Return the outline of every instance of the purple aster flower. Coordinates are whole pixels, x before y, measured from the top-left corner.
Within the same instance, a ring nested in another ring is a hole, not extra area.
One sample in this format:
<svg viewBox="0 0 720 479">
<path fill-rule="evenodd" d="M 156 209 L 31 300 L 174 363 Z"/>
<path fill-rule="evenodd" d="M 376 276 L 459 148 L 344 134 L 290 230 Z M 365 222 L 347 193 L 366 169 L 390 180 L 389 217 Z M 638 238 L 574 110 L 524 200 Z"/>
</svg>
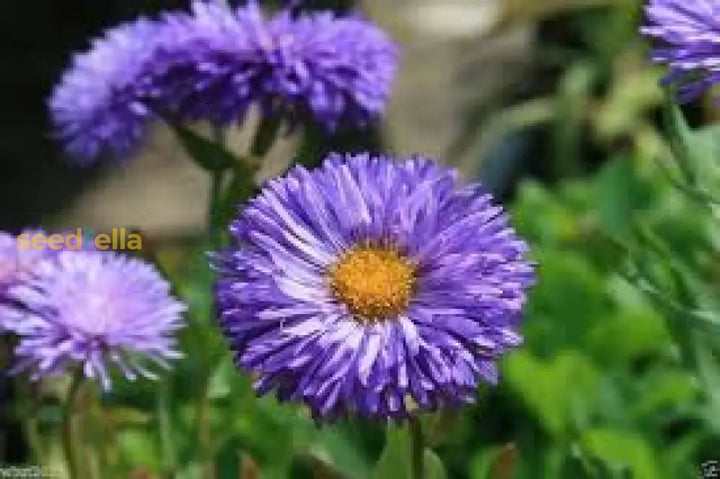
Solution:
<svg viewBox="0 0 720 479">
<path fill-rule="evenodd" d="M 230 227 L 238 246 L 216 256 L 220 275 L 216 291 L 221 323 L 240 367 L 254 374 L 259 395 L 276 388 L 279 399 L 305 401 L 316 419 L 333 419 L 353 412 L 362 416 L 404 418 L 412 408 L 427 409 L 473 401 L 479 381 L 497 382 L 496 360 L 507 350 L 520 345 L 519 322 L 534 270 L 526 258 L 528 248 L 509 225 L 506 214 L 479 185 L 459 186 L 456 173 L 420 156 L 400 161 L 363 154 L 355 156 L 330 155 L 319 170 L 310 171 L 298 166 L 281 179 L 271 180 Z"/>
<path fill-rule="evenodd" d="M 294 121 L 300 117 L 317 122 L 329 130 L 341 124 L 361 126 L 378 117 L 385 109 L 396 70 L 398 53 L 396 45 L 375 25 L 358 17 L 339 17 L 329 12 L 292 14 L 288 9 L 266 19 L 255 2 L 232 11 L 219 4 L 197 1 L 192 4 L 192 14 L 176 13 L 167 15 L 164 21 L 167 27 L 154 69 L 163 72 L 155 82 L 155 99 L 182 118 L 203 119 L 222 125 L 242 121 L 251 105 L 259 105 L 266 115 L 289 115 Z"/>
<path fill-rule="evenodd" d="M 77 56 L 50 98 L 50 108 L 57 135 L 65 143 L 66 151 L 80 163 L 90 163 L 100 156 L 125 157 L 140 143 L 148 120 L 155 114 L 177 120 L 206 120 L 219 127 L 242 121 L 251 106 L 259 105 L 265 115 L 281 115 L 294 121 L 315 121 L 329 130 L 341 125 L 361 126 L 378 117 L 386 106 L 397 63 L 397 48 L 378 27 L 358 17 L 338 17 L 330 12 L 295 15 L 287 9 L 270 18 L 264 17 L 255 2 L 234 10 L 216 3 L 194 1 L 191 13 L 173 12 L 156 21 L 142 19 L 109 30 L 103 38 L 94 41 L 90 50 Z"/>
<path fill-rule="evenodd" d="M 652 61 L 669 65 L 669 74 L 664 78 L 665 83 L 677 85 L 680 98 L 685 101 L 695 98 L 709 87 L 720 81 L 720 1 L 714 0 L 691 1 L 673 0 L 651 0 L 645 8 L 648 24 L 641 29 L 642 33 L 659 41 L 661 45 L 652 51 Z"/>
<path fill-rule="evenodd" d="M 38 263 L 30 280 L 9 289 L 8 296 L 17 303 L 16 307 L 3 307 L 0 311 L 0 318 L 3 328 L 18 335 L 19 341 L 15 351 L 17 363 L 11 372 L 29 370 L 33 379 L 62 373 L 73 365 L 80 365 L 87 377 L 99 377 L 106 390 L 110 385 L 108 365 L 116 364 L 128 379 L 134 379 L 137 374 L 152 378 L 153 374 L 142 365 L 144 358 L 168 368 L 167 360 L 179 357 L 172 334 L 184 325 L 180 316 L 185 307 L 170 296 L 168 283 L 162 279 L 154 267 L 142 261 L 109 252 L 85 251 L 60 251 L 53 258 Z"/>
<path fill-rule="evenodd" d="M 90 163 L 100 156 L 124 158 L 138 145 L 144 134 L 147 120 L 153 115 L 141 96 L 144 69 L 154 52 L 153 43 L 158 37 L 159 24 L 145 19 L 141 19 L 108 30 L 103 37 L 94 40 L 89 51 L 76 55 L 71 66 L 65 73 L 51 95 L 49 106 L 57 137 L 64 143 L 67 153 L 80 164 Z"/>
</svg>

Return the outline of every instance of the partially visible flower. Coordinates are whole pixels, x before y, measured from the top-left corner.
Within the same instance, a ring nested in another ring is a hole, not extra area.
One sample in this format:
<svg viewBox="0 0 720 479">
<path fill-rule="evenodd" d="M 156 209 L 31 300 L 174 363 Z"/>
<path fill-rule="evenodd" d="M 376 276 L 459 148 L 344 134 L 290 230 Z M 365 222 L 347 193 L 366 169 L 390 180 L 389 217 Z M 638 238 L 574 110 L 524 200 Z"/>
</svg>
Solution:
<svg viewBox="0 0 720 479">
<path fill-rule="evenodd" d="M 319 123 L 329 130 L 339 125 L 362 126 L 379 116 L 385 110 L 398 61 L 398 48 L 377 26 L 358 17 L 339 17 L 330 12 L 293 14 L 286 10 L 266 19 L 254 1 L 233 11 L 215 3 L 194 1 L 191 14 L 177 13 L 167 15 L 165 21 L 167 28 L 155 66 L 156 70 L 165 72 L 155 82 L 157 100 L 182 118 L 203 119 L 222 125 L 242 121 L 251 105 L 259 105 L 265 115 L 290 115 L 294 120 L 299 117 Z"/>
<path fill-rule="evenodd" d="M 9 289 L 8 295 L 15 303 L 15 307 L 5 306 L 0 311 L 1 327 L 20 336 L 15 351 L 17 362 L 12 372 L 29 370 L 33 379 L 62 373 L 72 366 L 79 365 L 87 378 L 99 377 L 105 389 L 110 387 L 108 366 L 116 364 L 128 379 L 134 379 L 139 374 L 151 378 L 155 375 L 143 366 L 145 359 L 168 368 L 167 360 L 179 357 L 174 336 L 175 331 L 183 326 L 181 314 L 185 309 L 184 305 L 171 297 L 168 283 L 162 278 L 154 267 L 142 261 L 109 252 L 85 251 L 59 251 L 54 257 L 39 263 L 30 279 Z"/>
<path fill-rule="evenodd" d="M 122 160 L 139 144 L 145 132 L 146 124 L 152 113 L 141 94 L 144 70 L 154 54 L 153 42 L 157 40 L 161 26 L 156 22 L 141 18 L 134 22 L 123 24 L 109 30 L 100 38 L 93 40 L 89 51 L 75 55 L 71 66 L 65 73 L 49 99 L 49 106 L 57 137 L 62 141 L 69 156 L 80 164 L 89 164 L 102 155 Z"/>
<path fill-rule="evenodd" d="M 533 281 L 533 269 L 526 256 L 528 248 L 508 223 L 508 217 L 478 185 L 460 186 L 455 172 L 422 157 L 398 160 L 383 157 L 331 155 L 320 169 L 308 171 L 299 166 L 282 178 L 270 182 L 230 227 L 238 245 L 217 255 L 220 278 L 216 287 L 221 323 L 240 367 L 254 374 L 259 395 L 276 388 L 279 399 L 304 401 L 318 420 L 356 413 L 363 416 L 404 418 L 412 408 L 428 409 L 474 401 L 479 381 L 497 382 L 497 358 L 523 341 L 518 329 L 528 289 Z"/>
<path fill-rule="evenodd" d="M 260 106 L 264 115 L 280 115 L 293 121 L 314 121 L 331 130 L 341 125 L 363 126 L 380 115 L 386 106 L 397 64 L 397 47 L 378 27 L 357 17 L 340 17 L 328 12 L 296 15 L 287 9 L 269 18 L 264 17 L 255 1 L 234 10 L 214 2 L 195 0 L 191 12 L 171 12 L 155 22 L 143 19 L 116 27 L 94 42 L 90 51 L 77 56 L 50 98 L 50 108 L 57 133 L 69 154 L 82 163 L 90 163 L 102 155 L 124 158 L 140 142 L 148 119 L 155 113 L 171 117 L 173 121 L 206 120 L 219 127 L 242 121 L 252 105 Z"/>
<path fill-rule="evenodd" d="M 17 236 L 9 233 L 0 231 L 0 304 L 5 298 L 5 293 L 11 287 L 19 284 L 30 276 L 39 262 L 53 255 L 55 251 L 47 249 L 21 248 Z M 25 230 L 20 234 L 27 234 L 29 238 L 38 233 L 43 234 L 42 230 Z"/>
<path fill-rule="evenodd" d="M 670 73 L 664 78 L 665 83 L 677 85 L 681 100 L 690 100 L 703 93 L 706 89 L 720 81 L 720 4 L 717 0 L 701 1 L 669 0 L 651 0 L 645 7 L 648 24 L 640 29 L 642 33 L 659 41 L 659 45 L 652 52 L 652 61 L 668 65 Z"/>
</svg>

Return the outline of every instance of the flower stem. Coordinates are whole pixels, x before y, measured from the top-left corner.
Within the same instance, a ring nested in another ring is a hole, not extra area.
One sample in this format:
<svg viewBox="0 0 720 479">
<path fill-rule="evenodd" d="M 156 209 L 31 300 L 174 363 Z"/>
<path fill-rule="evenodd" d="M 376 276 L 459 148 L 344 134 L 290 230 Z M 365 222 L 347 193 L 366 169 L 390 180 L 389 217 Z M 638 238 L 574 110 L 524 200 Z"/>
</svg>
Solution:
<svg viewBox="0 0 720 479">
<path fill-rule="evenodd" d="M 213 454 L 211 442 L 210 419 L 210 412 L 211 407 L 210 400 L 208 396 L 208 380 L 201 389 L 202 393 L 198 407 L 198 413 L 197 422 L 202 461 L 202 479 L 213 479 L 216 473 L 213 458 Z"/>
<path fill-rule="evenodd" d="M 211 189 L 208 215 L 209 219 L 210 241 L 212 248 L 217 248 L 220 246 L 221 236 L 221 227 L 219 219 L 221 215 L 222 201 L 222 187 L 224 175 L 224 171 L 217 171 L 212 173 L 211 180 Z"/>
<path fill-rule="evenodd" d="M 422 427 L 419 418 L 415 416 L 411 416 L 408 422 L 411 446 L 410 445 L 411 461 L 411 475 L 412 479 L 424 479 L 424 441 Z"/>
<path fill-rule="evenodd" d="M 162 383 L 156 396 L 156 412 L 158 419 L 158 429 L 162 451 L 162 455 L 166 470 L 173 471 L 176 469 L 177 458 L 172 425 L 169 413 L 170 407 L 169 403 L 170 393 L 170 385 L 169 382 Z"/>
<path fill-rule="evenodd" d="M 81 477 L 79 459 L 77 447 L 78 435 L 76 428 L 77 419 L 76 414 L 77 407 L 76 403 L 83 383 L 84 377 L 82 372 L 79 368 L 73 375 L 65 404 L 62 427 L 63 437 L 63 446 L 68 466 L 69 478 L 74 479 Z"/>
<path fill-rule="evenodd" d="M 220 224 L 221 211 L 223 207 L 222 202 L 222 192 L 225 173 L 225 169 L 220 169 L 212 172 L 211 177 L 211 186 L 208 217 L 210 241 L 211 247 L 215 249 L 221 246 L 221 228 L 224 226 Z M 225 147 L 227 132 L 222 128 L 217 127 L 213 131 L 213 139 L 220 147 Z"/>
<path fill-rule="evenodd" d="M 199 393 L 197 405 L 197 425 L 198 442 L 200 450 L 202 469 L 201 478 L 206 479 L 211 479 L 215 477 L 215 469 L 212 454 L 211 439 L 209 419 L 211 405 L 208 396 L 208 390 L 209 382 L 206 378 L 210 375 L 212 368 L 208 364 L 203 374 L 204 380 L 198 389 Z M 225 169 L 211 172 L 211 187 L 208 214 L 209 242 L 212 250 L 216 251 L 222 248 L 223 244 L 222 236 L 221 213 L 223 206 L 223 185 Z M 226 131 L 217 127 L 213 132 L 213 139 L 219 145 L 224 147 L 226 143 Z M 215 313 L 214 307 L 211 303 L 210 310 L 210 317 L 214 317 Z"/>
</svg>

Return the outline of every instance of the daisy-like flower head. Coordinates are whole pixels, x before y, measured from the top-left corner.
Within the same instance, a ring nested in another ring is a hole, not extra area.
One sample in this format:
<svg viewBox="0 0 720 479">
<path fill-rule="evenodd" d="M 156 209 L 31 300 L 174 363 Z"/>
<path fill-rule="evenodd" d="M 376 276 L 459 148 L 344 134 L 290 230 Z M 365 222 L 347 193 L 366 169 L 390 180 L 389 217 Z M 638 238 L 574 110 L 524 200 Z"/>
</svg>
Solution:
<svg viewBox="0 0 720 479">
<path fill-rule="evenodd" d="M 156 100 L 181 118 L 206 119 L 221 125 L 242 121 L 251 105 L 259 105 L 265 115 L 288 115 L 294 121 L 303 120 L 316 122 L 328 129 L 333 129 L 339 125 L 363 126 L 384 112 L 396 70 L 398 53 L 396 45 L 375 25 L 358 17 L 339 17 L 329 12 L 294 14 L 288 10 L 283 10 L 271 17 L 264 16 L 254 1 L 233 11 L 219 4 L 194 1 L 191 14 L 175 13 L 167 15 L 164 20 L 167 27 L 162 47 L 154 66 L 159 75 L 156 82 Z"/>
<path fill-rule="evenodd" d="M 72 366 L 80 365 L 87 377 L 99 377 L 106 390 L 111 386 L 107 367 L 115 363 L 128 379 L 134 379 L 138 373 L 151 379 L 155 375 L 141 364 L 147 360 L 168 367 L 167 360 L 180 356 L 175 347 L 174 332 L 184 325 L 180 315 L 186 307 L 170 296 L 169 285 L 158 273 L 154 267 L 142 261 L 109 252 L 87 251 L 60 251 L 52 258 L 38 263 L 30 280 L 9 289 L 8 294 L 16 305 L 0 309 L 0 322 L 3 329 L 15 333 L 20 339 L 14 351 L 18 361 L 11 372 L 29 370 L 33 379 L 62 373 Z"/>
<path fill-rule="evenodd" d="M 664 83 L 677 85 L 680 99 L 684 101 L 693 99 L 702 93 L 709 87 L 720 82 L 720 0 L 710 0 L 686 1 L 680 0 L 650 0 L 646 6 L 647 25 L 641 28 L 642 33 L 657 40 L 661 44 L 652 51 L 652 61 L 668 65 L 670 73 L 664 78 Z"/>
<path fill-rule="evenodd" d="M 318 420 L 337 418 L 353 412 L 362 416 L 404 418 L 412 408 L 426 409 L 472 402 L 479 381 L 497 382 L 496 360 L 506 351 L 522 343 L 518 329 L 527 291 L 533 280 L 533 269 L 526 257 L 528 245 L 514 233 L 504 212 L 479 185 L 459 186 L 456 173 L 422 157 L 397 160 L 363 154 L 354 156 L 331 155 L 317 171 L 295 168 L 283 178 L 270 181 L 230 227 L 238 245 L 216 256 L 220 275 L 216 291 L 221 323 L 239 366 L 255 375 L 258 394 L 275 389 L 280 400 L 304 401 Z"/>
<path fill-rule="evenodd" d="M 144 136 L 147 121 L 153 116 L 142 96 L 144 82 L 144 70 L 154 54 L 153 44 L 158 38 L 161 27 L 158 23 L 142 18 L 134 22 L 124 24 L 108 30 L 102 37 L 94 39 L 88 52 L 78 53 L 49 98 L 49 106 L 56 136 L 62 141 L 69 156 L 80 164 L 89 164 L 102 155 L 122 160 L 132 152 Z"/>
</svg>

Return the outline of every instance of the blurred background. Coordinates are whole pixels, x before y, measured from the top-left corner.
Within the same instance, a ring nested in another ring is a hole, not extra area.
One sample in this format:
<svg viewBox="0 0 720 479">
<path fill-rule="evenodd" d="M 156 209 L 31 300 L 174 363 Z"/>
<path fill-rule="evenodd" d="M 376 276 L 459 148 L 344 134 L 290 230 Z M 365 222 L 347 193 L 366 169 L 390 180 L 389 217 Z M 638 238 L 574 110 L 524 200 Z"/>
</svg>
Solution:
<svg viewBox="0 0 720 479">
<path fill-rule="evenodd" d="M 700 269 L 705 295 L 712 298 L 720 284 L 717 242 L 711 215 L 689 201 L 667 181 L 655 162 L 668 148 L 661 132 L 662 90 L 656 85 L 663 72 L 647 62 L 647 43 L 636 33 L 643 16 L 639 0 L 377 0 L 324 2 L 310 1 L 312 8 L 360 9 L 388 30 L 404 51 L 388 119 L 371 131 L 330 137 L 314 132 L 287 138 L 275 146 L 260 178 L 280 172 L 295 155 L 319 155 L 328 150 L 364 150 L 427 154 L 459 168 L 468 179 L 482 180 L 513 212 L 514 224 L 531 242 L 540 277 L 523 324 L 527 345 L 504 360 L 500 387 L 480 389 L 476 407 L 426 418 L 429 439 L 446 472 L 431 477 L 486 479 L 535 478 L 605 478 L 670 479 L 699 477 L 701 462 L 720 459 L 720 378 L 717 358 L 710 352 L 689 366 L 682 358 L 668 322 L 668 314 L 619 272 L 626 261 L 617 244 L 644 232 L 645 241 L 659 241 L 672 260 Z M 116 477 L 278 477 L 404 477 L 405 464 L 393 464 L 384 439 L 385 425 L 351 420 L 318 430 L 301 408 L 278 405 L 273 398 L 253 399 L 248 380 L 236 373 L 210 315 L 199 277 L 210 279 L 200 241 L 205 228 L 208 179 L 184 154 L 168 130 L 159 125 L 139 155 L 123 167 L 69 167 L 51 135 L 45 101 L 73 52 L 87 48 L 89 38 L 124 20 L 188 4 L 179 0 L 7 0 L 0 12 L 2 71 L 0 78 L 0 227 L 11 232 L 36 223 L 49 227 L 140 228 L 192 307 L 191 327 L 182 339 L 187 358 L 161 383 L 119 384 L 112 394 L 86 397 L 89 434 L 97 439 L 86 455 L 100 478 Z M 57 437 L 64 382 L 28 386 L 23 380 L 0 380 L 0 464 L 61 464 Z M 716 114 L 711 99 L 686 106 L 685 112 L 692 125 L 711 124 Z M 247 134 L 240 128 L 230 143 L 240 148 Z"/>
</svg>

